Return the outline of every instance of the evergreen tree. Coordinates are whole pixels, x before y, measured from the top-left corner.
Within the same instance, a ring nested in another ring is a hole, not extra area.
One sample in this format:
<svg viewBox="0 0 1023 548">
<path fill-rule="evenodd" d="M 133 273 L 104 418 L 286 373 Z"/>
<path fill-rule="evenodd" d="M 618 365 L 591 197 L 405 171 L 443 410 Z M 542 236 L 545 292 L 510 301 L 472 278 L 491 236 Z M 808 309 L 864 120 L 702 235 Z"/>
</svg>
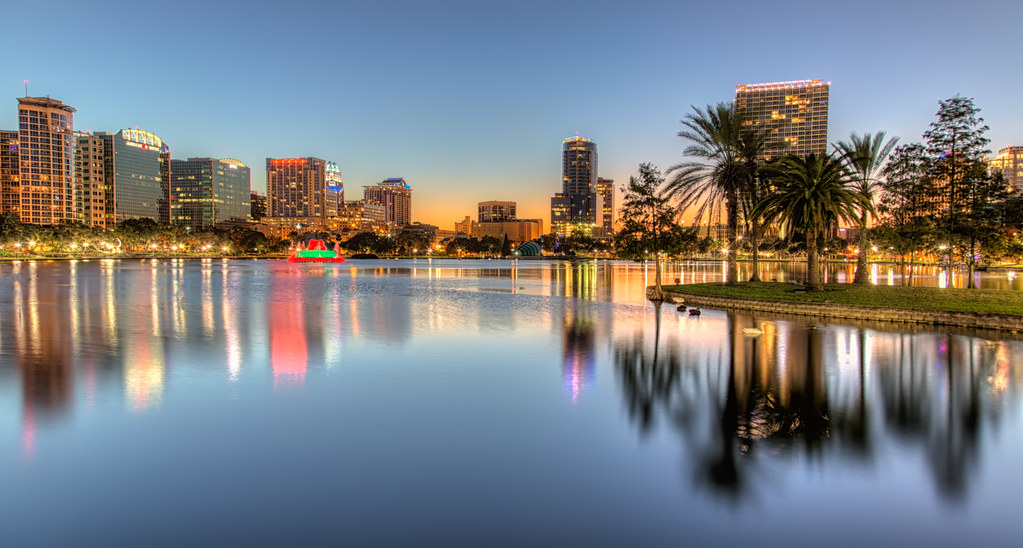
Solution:
<svg viewBox="0 0 1023 548">
<path fill-rule="evenodd" d="M 674 207 L 663 189 L 664 179 L 658 169 L 647 162 L 639 166 L 639 177 L 630 177 L 628 186 L 623 189 L 623 204 L 620 211 L 623 227 L 614 237 L 615 250 L 619 257 L 637 260 L 646 260 L 652 252 L 655 259 L 655 287 L 651 299 L 656 300 L 663 300 L 663 294 L 661 278 L 661 262 L 663 256 L 676 254 L 681 252 L 687 241 L 696 242 L 695 231 L 686 231 L 677 224 L 679 209 Z"/>
<path fill-rule="evenodd" d="M 937 188 L 943 195 L 940 202 L 945 206 L 935 213 L 940 222 L 946 228 L 951 264 L 957 242 L 961 238 L 967 240 L 969 251 L 966 255 L 960 250 L 970 268 L 969 287 L 974 287 L 973 270 L 975 266 L 977 233 L 983 212 L 976 201 L 992 192 L 997 192 L 993 181 L 986 171 L 985 158 L 990 152 L 987 148 L 989 141 L 984 135 L 989 128 L 978 115 L 980 111 L 971 98 L 956 96 L 940 102 L 936 120 L 923 135 L 927 152 L 931 160 L 930 173 Z"/>
</svg>

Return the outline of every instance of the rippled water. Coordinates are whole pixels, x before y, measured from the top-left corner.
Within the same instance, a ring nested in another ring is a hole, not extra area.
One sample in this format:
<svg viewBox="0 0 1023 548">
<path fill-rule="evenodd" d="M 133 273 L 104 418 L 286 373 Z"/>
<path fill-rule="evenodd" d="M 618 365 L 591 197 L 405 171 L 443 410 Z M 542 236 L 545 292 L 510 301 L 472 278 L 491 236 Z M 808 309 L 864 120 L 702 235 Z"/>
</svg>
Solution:
<svg viewBox="0 0 1023 548">
<path fill-rule="evenodd" d="M 226 544 L 473 545 L 1016 545 L 1023 528 L 1015 514 L 1023 481 L 1020 390 L 1023 385 L 1023 345 L 998 333 L 900 328 L 886 324 L 814 323 L 804 318 L 705 311 L 696 318 L 645 302 L 642 289 L 653 279 L 650 269 L 638 264 L 480 261 L 354 261 L 342 266 L 290 265 L 284 261 L 191 261 L 24 262 L 0 264 L 0 545 L 222 545 Z M 714 279 L 721 265 L 689 265 L 670 272 Z"/>
</svg>

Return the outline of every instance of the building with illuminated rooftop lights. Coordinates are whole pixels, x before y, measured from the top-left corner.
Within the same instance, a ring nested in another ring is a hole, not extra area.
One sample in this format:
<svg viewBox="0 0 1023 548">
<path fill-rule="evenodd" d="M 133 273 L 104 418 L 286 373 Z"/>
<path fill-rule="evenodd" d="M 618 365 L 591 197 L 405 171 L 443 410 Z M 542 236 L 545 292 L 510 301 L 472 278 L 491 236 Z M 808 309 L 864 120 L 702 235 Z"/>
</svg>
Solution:
<svg viewBox="0 0 1023 548">
<path fill-rule="evenodd" d="M 247 221 L 250 217 L 251 209 L 250 168 L 238 160 L 207 158 L 203 157 L 171 161 L 172 182 L 171 187 L 171 224 L 195 228 L 209 228 L 228 221 Z"/>
<path fill-rule="evenodd" d="M 309 157 L 305 158 L 266 158 L 267 217 L 300 217 L 325 219 L 337 216 L 343 199 L 341 191 L 334 187 L 328 186 L 328 164 L 335 165 L 318 158 Z M 340 173 L 338 169 L 336 180 L 332 174 L 331 182 L 340 184 Z"/>
<path fill-rule="evenodd" d="M 1023 190 L 1023 146 L 1007 146 L 999 151 L 996 157 L 990 161 L 990 169 L 992 173 L 1001 172 L 1006 183 L 1016 190 Z"/>
<path fill-rule="evenodd" d="M 158 135 L 140 129 L 124 129 L 116 133 L 100 132 L 94 134 L 103 141 L 104 166 L 106 183 L 105 203 L 106 227 L 126 220 L 148 218 L 161 223 L 170 223 L 170 148 Z"/>
<path fill-rule="evenodd" d="M 596 143 L 591 139 L 577 135 L 563 139 L 563 163 L 562 192 L 555 194 L 551 199 L 551 233 L 565 237 L 575 231 L 580 231 L 587 235 L 603 236 L 603 197 L 597 191 L 597 173 L 598 159 Z"/>
<path fill-rule="evenodd" d="M 747 117 L 747 124 L 767 131 L 767 145 L 761 159 L 767 161 L 789 154 L 805 157 L 810 154 L 821 154 L 826 152 L 828 144 L 828 119 L 830 82 L 815 79 L 784 82 L 736 85 L 735 96 L 736 108 Z"/>
<path fill-rule="evenodd" d="M 364 186 L 364 201 L 376 203 L 384 206 L 386 213 L 386 222 L 402 227 L 411 224 L 412 190 L 409 184 L 402 178 L 389 178 L 375 185 Z"/>
</svg>

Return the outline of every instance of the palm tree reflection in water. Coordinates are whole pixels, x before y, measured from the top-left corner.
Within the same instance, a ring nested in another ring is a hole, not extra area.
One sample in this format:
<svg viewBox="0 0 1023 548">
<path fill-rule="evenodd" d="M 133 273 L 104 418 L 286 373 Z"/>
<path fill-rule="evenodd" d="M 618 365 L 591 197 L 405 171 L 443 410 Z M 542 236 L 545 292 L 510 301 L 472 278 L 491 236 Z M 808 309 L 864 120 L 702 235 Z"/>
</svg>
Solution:
<svg viewBox="0 0 1023 548">
<path fill-rule="evenodd" d="M 627 411 L 643 437 L 660 427 L 659 420 L 677 432 L 686 449 L 683 458 L 695 483 L 735 503 L 756 496 L 756 484 L 766 478 L 755 469 L 764 464 L 788 466 L 805 460 L 791 457 L 802 455 L 824 467 L 843 462 L 865 464 L 880 459 L 880 447 L 895 440 L 925 454 L 940 492 L 948 501 L 965 499 L 971 471 L 977 466 L 983 419 L 997 423 L 1023 380 L 1018 341 L 988 341 L 966 334 L 885 332 L 860 326 L 816 326 L 727 313 L 720 345 L 695 337 L 680 340 L 679 333 L 662 328 L 660 306 L 656 304 L 652 346 L 641 330 L 615 344 L 615 364 Z M 749 338 L 741 329 L 763 325 L 763 335 Z"/>
</svg>

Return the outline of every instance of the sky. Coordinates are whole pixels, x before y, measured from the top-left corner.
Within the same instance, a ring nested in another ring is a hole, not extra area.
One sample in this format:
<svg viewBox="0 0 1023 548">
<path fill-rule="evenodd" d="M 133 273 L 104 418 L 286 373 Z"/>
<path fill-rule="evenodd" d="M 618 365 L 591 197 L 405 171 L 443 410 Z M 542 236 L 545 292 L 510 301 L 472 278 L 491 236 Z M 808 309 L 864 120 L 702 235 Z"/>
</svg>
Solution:
<svg viewBox="0 0 1023 548">
<path fill-rule="evenodd" d="M 988 126 L 992 151 L 1011 144 L 1023 145 L 1023 73 L 1018 45 L 1023 3 L 1014 0 L 809 2 L 565 1 L 281 1 L 71 2 L 52 0 L 42 12 L 36 2 L 10 2 L 0 9 L 7 52 L 0 61 L 0 110 L 0 129 L 17 129 L 17 97 L 28 95 L 50 96 L 76 108 L 75 129 L 106 132 L 136 127 L 155 133 L 170 145 L 172 157 L 233 157 L 251 166 L 253 190 L 265 191 L 265 158 L 315 156 L 341 165 L 348 200 L 362 198 L 362 186 L 401 176 L 413 187 L 413 219 L 448 229 L 467 215 L 474 218 L 479 200 L 518 201 L 518 217 L 549 219 L 549 199 L 561 186 L 561 142 L 576 133 L 597 141 L 600 176 L 614 179 L 620 189 L 645 161 L 664 170 L 681 161 L 680 120 L 695 107 L 733 100 L 735 85 L 819 78 L 831 82 L 829 140 L 883 130 L 905 142 L 920 141 L 942 100 L 958 94 L 973 98 Z"/>
</svg>

